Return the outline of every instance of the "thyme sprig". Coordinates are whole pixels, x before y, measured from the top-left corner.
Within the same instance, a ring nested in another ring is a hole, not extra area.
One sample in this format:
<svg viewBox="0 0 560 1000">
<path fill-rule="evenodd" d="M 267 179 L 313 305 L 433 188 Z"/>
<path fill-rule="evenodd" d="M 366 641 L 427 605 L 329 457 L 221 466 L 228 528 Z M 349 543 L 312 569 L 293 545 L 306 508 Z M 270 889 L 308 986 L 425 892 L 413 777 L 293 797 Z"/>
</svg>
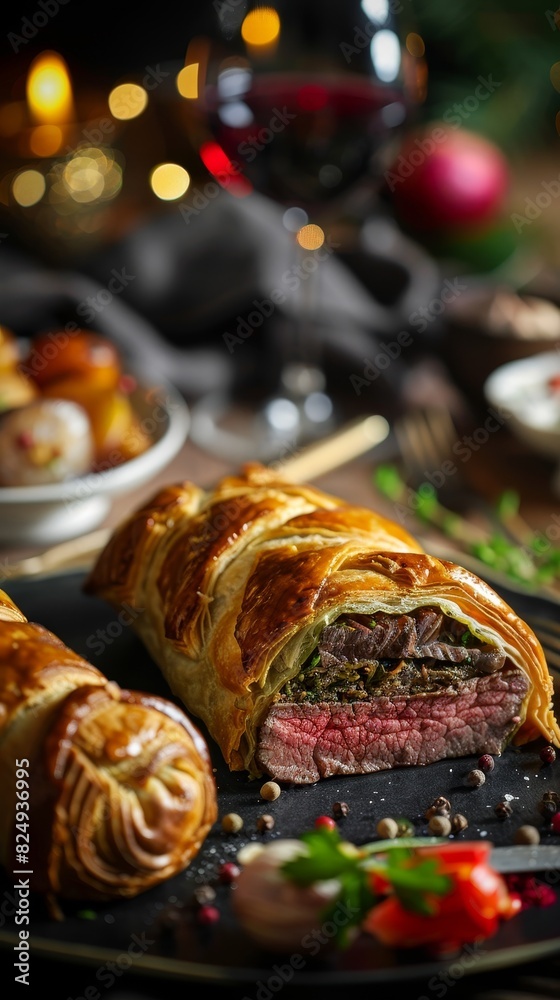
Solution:
<svg viewBox="0 0 560 1000">
<path fill-rule="evenodd" d="M 373 473 L 374 485 L 382 495 L 393 503 L 402 521 L 414 516 L 419 522 L 434 528 L 450 539 L 461 550 L 502 574 L 513 582 L 532 591 L 554 589 L 556 596 L 560 595 L 560 548 L 553 545 L 543 533 L 532 529 L 519 513 L 520 499 L 516 490 L 505 490 L 494 505 L 492 522 L 483 527 L 468 520 L 442 503 L 433 485 L 425 481 L 416 490 L 408 487 L 395 465 L 379 465 Z"/>
</svg>

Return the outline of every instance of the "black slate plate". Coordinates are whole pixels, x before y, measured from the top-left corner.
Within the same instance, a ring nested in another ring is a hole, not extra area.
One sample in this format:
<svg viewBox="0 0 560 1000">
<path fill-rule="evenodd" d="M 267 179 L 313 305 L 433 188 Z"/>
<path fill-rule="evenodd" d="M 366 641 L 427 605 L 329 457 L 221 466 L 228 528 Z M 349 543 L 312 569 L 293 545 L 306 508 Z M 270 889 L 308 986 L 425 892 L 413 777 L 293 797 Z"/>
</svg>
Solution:
<svg viewBox="0 0 560 1000">
<path fill-rule="evenodd" d="M 191 899 L 196 884 L 213 879 L 221 861 L 234 859 L 238 848 L 249 841 L 294 836 L 311 827 L 316 816 L 331 813 L 334 801 L 346 800 L 351 810 L 339 827 L 347 838 L 361 844 L 375 838 L 375 824 L 385 815 L 408 816 L 419 835 L 429 833 L 422 815 L 435 796 L 443 793 L 470 822 L 461 839 L 487 839 L 497 845 L 511 843 L 515 829 L 524 822 L 542 826 L 542 842 L 560 843 L 560 838 L 547 832 L 536 807 L 546 789 L 560 789 L 560 761 L 546 768 L 539 759 L 539 744 L 504 752 L 482 788 L 470 789 L 463 784 L 465 775 L 476 763 L 474 757 L 440 762 L 425 768 L 402 769 L 370 775 L 328 779 L 313 786 L 286 788 L 276 803 L 264 803 L 259 796 L 260 783 L 228 771 L 216 746 L 208 739 L 217 781 L 220 815 L 234 810 L 244 817 L 244 830 L 236 836 L 225 835 L 217 822 L 189 870 L 132 900 L 102 905 L 64 904 L 64 921 L 50 920 L 41 897 L 31 899 L 32 955 L 46 954 L 61 961 L 85 963 L 84 986 L 102 991 L 116 981 L 114 970 L 131 966 L 146 975 L 219 984 L 233 984 L 255 993 L 287 963 L 281 956 L 261 952 L 245 938 L 230 913 L 230 887 L 218 887 L 218 902 L 223 918 L 211 928 L 202 928 L 193 921 Z M 502 926 L 498 934 L 478 947 L 441 959 L 417 951 L 384 949 L 364 934 L 347 953 L 314 956 L 302 947 L 303 969 L 290 979 L 293 984 L 358 984 L 425 979 L 432 991 L 443 988 L 445 969 L 457 971 L 457 976 L 489 969 L 504 968 L 560 951 L 560 897 L 552 907 L 528 909 Z M 120 622 L 106 603 L 84 596 L 81 590 L 82 575 L 71 573 L 29 581 L 14 581 L 7 589 L 28 618 L 42 623 L 122 686 L 156 692 L 174 700 L 164 680 L 131 629 Z M 16 938 L 10 892 L 15 877 L 5 875 L 0 883 L 0 946 L 12 948 Z M 520 615 L 557 616 L 557 609 L 538 599 L 503 593 Z M 496 819 L 493 806 L 507 794 L 512 796 L 513 817 L 503 823 Z M 256 833 L 256 818 L 265 811 L 274 814 L 275 830 L 265 835 Z M 560 871 L 539 876 L 553 886 L 560 881 Z"/>
</svg>

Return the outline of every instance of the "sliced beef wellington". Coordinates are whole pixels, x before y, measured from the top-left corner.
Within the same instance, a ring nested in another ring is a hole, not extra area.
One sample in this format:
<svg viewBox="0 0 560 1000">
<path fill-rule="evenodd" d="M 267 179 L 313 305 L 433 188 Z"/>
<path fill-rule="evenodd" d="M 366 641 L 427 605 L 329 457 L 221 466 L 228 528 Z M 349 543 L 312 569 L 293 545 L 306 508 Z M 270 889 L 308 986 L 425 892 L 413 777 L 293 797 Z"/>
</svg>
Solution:
<svg viewBox="0 0 560 1000">
<path fill-rule="evenodd" d="M 519 745 L 540 736 L 560 746 L 560 732 L 552 706 L 553 686 L 542 648 L 533 632 L 488 584 L 458 565 L 430 556 L 403 527 L 369 509 L 353 505 L 313 487 L 290 482 L 277 471 L 252 464 L 207 491 L 187 481 L 162 490 L 132 514 L 115 531 L 88 578 L 85 589 L 119 608 L 125 603 L 138 611 L 133 624 L 174 692 L 192 713 L 203 720 L 232 770 L 247 769 L 254 777 L 264 773 L 299 784 L 329 776 L 421 764 L 480 751 L 499 753 L 510 740 Z"/>
</svg>

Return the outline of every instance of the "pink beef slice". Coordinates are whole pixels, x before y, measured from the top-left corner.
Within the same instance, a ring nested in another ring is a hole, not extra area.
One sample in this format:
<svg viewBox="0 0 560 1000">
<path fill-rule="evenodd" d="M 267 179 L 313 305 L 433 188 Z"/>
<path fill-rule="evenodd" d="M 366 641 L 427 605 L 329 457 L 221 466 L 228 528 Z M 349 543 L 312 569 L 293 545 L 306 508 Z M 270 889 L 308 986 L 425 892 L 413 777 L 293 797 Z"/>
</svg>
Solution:
<svg viewBox="0 0 560 1000">
<path fill-rule="evenodd" d="M 409 696 L 381 697 L 365 702 L 343 703 L 292 703 L 280 701 L 274 704 L 260 729 L 257 756 L 258 766 L 274 779 L 297 784 L 307 784 L 338 774 L 361 774 L 398 767 L 424 765 L 443 759 L 486 753 L 500 754 L 519 725 L 522 704 L 529 690 L 529 680 L 523 670 L 508 668 L 496 673 L 472 678 L 460 682 L 457 689 Z"/>
</svg>

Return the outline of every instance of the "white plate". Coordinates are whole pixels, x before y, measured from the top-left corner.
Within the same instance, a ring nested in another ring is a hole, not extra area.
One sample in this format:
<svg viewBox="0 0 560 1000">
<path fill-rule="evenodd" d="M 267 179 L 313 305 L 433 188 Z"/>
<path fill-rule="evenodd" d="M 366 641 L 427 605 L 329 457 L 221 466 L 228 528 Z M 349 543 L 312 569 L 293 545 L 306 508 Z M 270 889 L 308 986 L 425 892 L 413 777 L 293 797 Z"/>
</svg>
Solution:
<svg viewBox="0 0 560 1000">
<path fill-rule="evenodd" d="M 109 512 L 113 496 L 131 491 L 153 478 L 174 458 L 186 440 L 190 425 L 190 411 L 181 394 L 167 382 L 160 380 L 155 387 L 140 386 L 131 397 L 144 429 L 152 437 L 153 443 L 144 453 L 116 467 L 90 473 L 69 481 L 38 486 L 0 488 L 0 543 L 48 546 L 82 534 L 99 526 Z"/>
</svg>

